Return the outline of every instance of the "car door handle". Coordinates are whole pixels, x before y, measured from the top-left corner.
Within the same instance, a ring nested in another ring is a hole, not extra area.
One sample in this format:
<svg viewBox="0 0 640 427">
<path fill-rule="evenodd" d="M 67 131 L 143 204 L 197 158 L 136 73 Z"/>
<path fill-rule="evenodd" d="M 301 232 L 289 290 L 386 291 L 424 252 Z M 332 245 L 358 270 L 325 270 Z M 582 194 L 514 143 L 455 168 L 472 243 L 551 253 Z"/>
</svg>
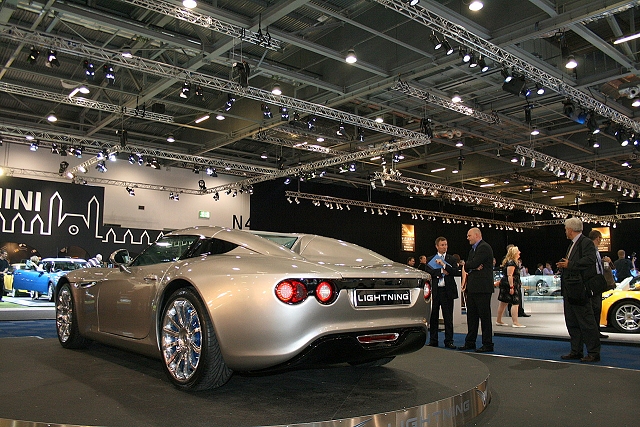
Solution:
<svg viewBox="0 0 640 427">
<path fill-rule="evenodd" d="M 157 275 L 147 275 L 149 276 L 145 276 L 144 279 L 146 281 L 157 281 Z"/>
</svg>

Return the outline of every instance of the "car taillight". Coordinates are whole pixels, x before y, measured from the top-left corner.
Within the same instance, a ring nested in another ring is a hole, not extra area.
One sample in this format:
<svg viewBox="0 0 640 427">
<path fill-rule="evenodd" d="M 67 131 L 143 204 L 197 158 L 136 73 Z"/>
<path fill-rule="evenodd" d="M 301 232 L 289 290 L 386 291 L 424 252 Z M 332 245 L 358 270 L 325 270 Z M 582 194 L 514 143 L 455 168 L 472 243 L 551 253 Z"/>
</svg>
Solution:
<svg viewBox="0 0 640 427">
<path fill-rule="evenodd" d="M 294 280 L 284 280 L 276 285 L 275 291 L 277 298 L 283 302 L 290 304 L 294 304 L 299 303 L 303 301 L 307 298 L 308 293 L 306 288 L 304 284 L 298 281 Z"/>
<path fill-rule="evenodd" d="M 424 283 L 424 297 L 425 301 L 429 301 L 430 297 L 431 297 L 431 287 L 430 282 L 426 281 Z"/>
<path fill-rule="evenodd" d="M 335 294 L 335 288 L 331 283 L 326 281 L 321 281 L 316 288 L 315 294 L 317 299 L 322 303 L 326 304 L 332 302 L 334 298 Z"/>
</svg>

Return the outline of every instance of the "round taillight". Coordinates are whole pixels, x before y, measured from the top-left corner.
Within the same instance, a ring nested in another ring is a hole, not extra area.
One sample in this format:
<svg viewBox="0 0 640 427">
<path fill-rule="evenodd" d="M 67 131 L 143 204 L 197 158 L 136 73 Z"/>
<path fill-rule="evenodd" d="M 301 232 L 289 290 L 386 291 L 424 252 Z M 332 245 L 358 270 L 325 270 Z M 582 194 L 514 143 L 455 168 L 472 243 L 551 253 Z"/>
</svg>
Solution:
<svg viewBox="0 0 640 427">
<path fill-rule="evenodd" d="M 335 294 L 335 290 L 333 286 L 330 282 L 322 281 L 316 288 L 316 296 L 318 300 L 322 303 L 330 303 L 333 299 Z"/>
<path fill-rule="evenodd" d="M 431 296 L 431 285 L 429 281 L 425 281 L 424 284 L 424 297 L 425 301 L 429 301 Z"/>
<path fill-rule="evenodd" d="M 298 303 L 304 301 L 307 297 L 307 290 L 303 283 L 293 280 L 286 280 L 279 282 L 275 289 L 276 294 L 277 298 L 283 302 L 287 303 L 292 304 Z"/>
</svg>

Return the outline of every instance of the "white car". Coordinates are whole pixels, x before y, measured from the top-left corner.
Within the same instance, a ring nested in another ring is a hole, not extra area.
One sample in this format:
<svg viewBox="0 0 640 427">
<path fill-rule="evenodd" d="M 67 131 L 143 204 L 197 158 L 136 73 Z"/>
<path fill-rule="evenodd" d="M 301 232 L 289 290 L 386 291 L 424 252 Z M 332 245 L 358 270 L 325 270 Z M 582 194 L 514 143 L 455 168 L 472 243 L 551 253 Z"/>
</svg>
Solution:
<svg viewBox="0 0 640 427">
<path fill-rule="evenodd" d="M 561 283 L 559 275 L 531 275 L 527 276 L 521 277 L 522 291 L 523 295 L 534 296 L 561 296 Z"/>
</svg>

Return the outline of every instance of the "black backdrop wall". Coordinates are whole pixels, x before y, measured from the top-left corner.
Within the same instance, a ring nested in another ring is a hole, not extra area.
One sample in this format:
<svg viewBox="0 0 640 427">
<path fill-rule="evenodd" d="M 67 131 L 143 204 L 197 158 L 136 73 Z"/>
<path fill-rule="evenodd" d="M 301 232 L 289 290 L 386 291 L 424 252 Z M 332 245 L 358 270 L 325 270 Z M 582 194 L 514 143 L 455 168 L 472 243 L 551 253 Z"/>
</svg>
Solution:
<svg viewBox="0 0 640 427">
<path fill-rule="evenodd" d="M 487 217 L 487 213 L 475 211 L 470 207 L 443 205 L 436 201 L 414 198 L 376 190 L 317 184 L 312 182 L 284 185 L 282 180 L 255 184 L 251 202 L 251 228 L 255 230 L 314 233 L 340 239 L 361 245 L 399 262 L 405 262 L 408 256 L 429 255 L 435 253 L 435 238 L 442 235 L 448 239 L 450 253 L 458 253 L 466 260 L 470 247 L 465 235 L 470 226 L 462 224 L 444 224 L 440 221 L 412 220 L 409 214 L 391 212 L 387 215 L 364 213 L 362 208 L 352 206 L 350 210 L 329 209 L 323 205 L 316 207 L 308 200 L 300 200 L 300 204 L 288 202 L 285 196 L 287 190 L 397 206 L 455 213 L 476 217 Z M 555 269 L 555 262 L 565 255 L 568 245 L 563 224 L 523 230 L 525 232 L 503 231 L 487 227 L 481 228 L 484 239 L 493 247 L 498 263 L 503 259 L 508 244 L 516 244 L 521 251 L 523 263 L 532 273 L 538 263 L 552 262 Z M 616 260 L 615 251 L 624 248 L 629 256 L 633 251 L 640 252 L 638 233 L 640 229 L 640 220 L 629 220 L 618 224 L 616 229 L 611 228 L 612 258 Z M 412 253 L 402 251 L 401 240 L 401 224 L 414 224 L 417 249 Z M 591 230 L 592 225 L 585 223 L 585 234 Z"/>
</svg>

